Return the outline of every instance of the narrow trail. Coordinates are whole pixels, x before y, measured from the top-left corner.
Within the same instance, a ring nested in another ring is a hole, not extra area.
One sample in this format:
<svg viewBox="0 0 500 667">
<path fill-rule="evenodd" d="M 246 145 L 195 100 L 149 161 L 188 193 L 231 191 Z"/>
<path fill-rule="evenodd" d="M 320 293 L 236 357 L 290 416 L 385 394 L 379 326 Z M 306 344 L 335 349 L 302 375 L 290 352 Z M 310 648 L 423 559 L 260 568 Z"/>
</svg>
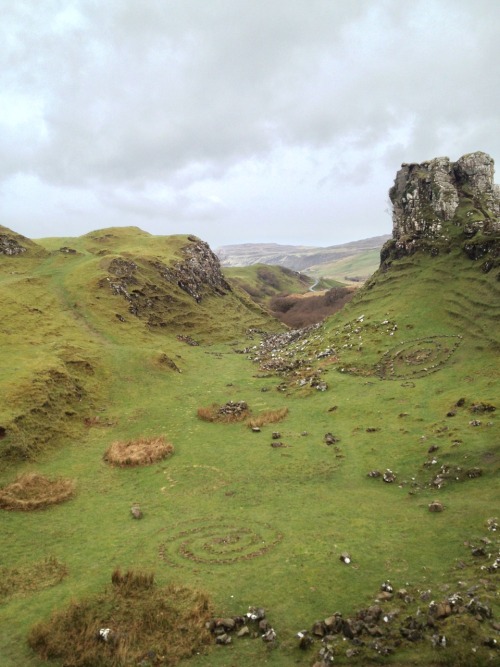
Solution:
<svg viewBox="0 0 500 667">
<path fill-rule="evenodd" d="M 320 279 L 317 279 L 315 282 L 309 289 L 310 292 L 314 292 L 315 290 L 315 289 L 320 282 Z"/>
</svg>

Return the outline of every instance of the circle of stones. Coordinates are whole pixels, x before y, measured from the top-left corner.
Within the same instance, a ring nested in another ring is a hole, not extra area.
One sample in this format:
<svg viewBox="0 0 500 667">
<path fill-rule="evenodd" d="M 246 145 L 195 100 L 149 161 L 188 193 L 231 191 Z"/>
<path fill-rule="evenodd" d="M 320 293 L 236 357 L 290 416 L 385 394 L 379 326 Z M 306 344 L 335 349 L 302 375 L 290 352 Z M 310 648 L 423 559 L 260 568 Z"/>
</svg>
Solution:
<svg viewBox="0 0 500 667">
<path fill-rule="evenodd" d="M 436 335 L 415 339 L 401 343 L 384 354 L 376 369 L 376 373 L 383 379 L 403 379 L 419 377 L 435 372 L 444 366 L 461 343 L 463 336 L 445 335 Z"/>
<path fill-rule="evenodd" d="M 268 524 L 257 524 L 253 521 L 251 526 L 237 526 L 216 522 L 207 522 L 199 520 L 200 525 L 195 525 L 184 529 L 171 536 L 159 546 L 159 557 L 171 566 L 179 567 L 178 557 L 198 564 L 215 565 L 230 565 L 241 561 L 250 560 L 264 555 L 282 541 L 283 535 Z"/>
</svg>

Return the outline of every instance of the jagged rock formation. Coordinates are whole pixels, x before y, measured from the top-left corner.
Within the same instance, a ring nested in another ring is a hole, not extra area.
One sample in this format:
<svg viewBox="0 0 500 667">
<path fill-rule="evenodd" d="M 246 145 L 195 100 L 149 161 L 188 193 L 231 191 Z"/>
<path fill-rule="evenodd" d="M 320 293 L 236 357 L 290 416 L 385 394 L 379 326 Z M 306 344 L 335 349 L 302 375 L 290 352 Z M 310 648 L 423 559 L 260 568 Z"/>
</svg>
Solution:
<svg viewBox="0 0 500 667">
<path fill-rule="evenodd" d="M 176 264 L 172 269 L 156 263 L 155 267 L 159 270 L 161 276 L 170 282 L 175 283 L 199 303 L 202 299 L 202 295 L 207 289 L 219 295 L 223 295 L 232 290 L 221 272 L 219 259 L 211 250 L 207 243 L 191 236 L 187 238 L 192 242 L 183 248 L 185 260 Z"/>
<path fill-rule="evenodd" d="M 454 163 L 444 156 L 419 164 L 403 164 L 396 176 L 395 182 L 389 193 L 393 208 L 393 239 L 384 246 L 381 256 L 383 264 L 391 259 L 411 254 L 419 250 L 429 251 L 433 256 L 448 248 L 458 240 L 463 242 L 463 250 L 473 260 L 490 254 L 495 260 L 499 255 L 500 211 L 500 186 L 494 184 L 494 160 L 484 152 L 475 152 L 463 156 Z"/>
<path fill-rule="evenodd" d="M 34 242 L 18 233 L 14 232 L 8 228 L 0 225 L 0 256 L 14 257 L 23 255 L 38 256 L 45 254 L 44 250 Z"/>
</svg>

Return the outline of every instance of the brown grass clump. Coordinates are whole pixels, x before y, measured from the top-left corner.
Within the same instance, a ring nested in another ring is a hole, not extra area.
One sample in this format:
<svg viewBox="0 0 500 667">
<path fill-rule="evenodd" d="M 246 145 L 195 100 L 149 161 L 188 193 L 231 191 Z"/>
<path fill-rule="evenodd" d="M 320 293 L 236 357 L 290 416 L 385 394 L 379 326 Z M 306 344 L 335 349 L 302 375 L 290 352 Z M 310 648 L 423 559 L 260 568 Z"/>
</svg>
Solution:
<svg viewBox="0 0 500 667">
<path fill-rule="evenodd" d="M 44 560 L 25 566 L 12 568 L 0 567 L 0 603 L 1 603 L 11 598 L 20 596 L 53 586 L 60 582 L 68 573 L 67 566 L 54 557 L 49 557 Z"/>
<path fill-rule="evenodd" d="M 247 424 L 249 428 L 261 427 L 267 424 L 276 423 L 281 421 L 287 416 L 289 411 L 288 407 L 284 407 L 277 410 L 267 411 L 260 414 L 247 420 Z"/>
<path fill-rule="evenodd" d="M 42 475 L 35 473 L 26 473 L 17 477 L 15 481 L 0 490 L 0 509 L 13 510 L 30 511 L 43 508 L 48 506 L 66 501 L 74 495 L 75 489 L 75 484 L 72 480 L 61 478 L 50 479 Z"/>
<path fill-rule="evenodd" d="M 208 597 L 205 593 L 178 585 L 172 585 L 162 588 L 157 587 L 152 574 L 136 572 L 123 573 L 117 570 L 113 573 L 113 585 L 100 594 L 79 602 L 73 602 L 66 609 L 54 612 L 50 618 L 35 625 L 30 632 L 28 638 L 29 645 L 44 659 L 59 659 L 65 667 L 88 667 L 95 664 L 101 667 L 118 667 L 141 664 L 151 664 L 174 665 L 200 651 L 212 640 L 205 625 L 214 614 Z"/>
<path fill-rule="evenodd" d="M 107 462 L 113 465 L 120 466 L 135 466 L 152 464 L 165 458 L 173 453 L 174 449 L 173 445 L 165 440 L 165 436 L 159 436 L 127 441 L 117 441 L 112 444 L 105 453 L 103 458 Z"/>
</svg>

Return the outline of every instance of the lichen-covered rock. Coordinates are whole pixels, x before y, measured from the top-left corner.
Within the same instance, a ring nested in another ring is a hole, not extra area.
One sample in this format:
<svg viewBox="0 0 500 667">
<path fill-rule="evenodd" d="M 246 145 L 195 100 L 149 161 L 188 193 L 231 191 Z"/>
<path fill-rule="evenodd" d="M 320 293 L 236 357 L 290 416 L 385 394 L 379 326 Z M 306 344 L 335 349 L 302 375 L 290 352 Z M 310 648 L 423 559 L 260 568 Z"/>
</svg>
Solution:
<svg viewBox="0 0 500 667">
<path fill-rule="evenodd" d="M 225 279 L 221 271 L 220 262 L 207 243 L 190 236 L 191 243 L 185 246 L 182 251 L 185 257 L 184 261 L 176 263 L 173 267 L 167 267 L 158 262 L 154 264 L 163 278 L 176 284 L 199 303 L 202 299 L 203 293 L 207 291 L 221 295 L 231 291 L 231 287 Z"/>
<path fill-rule="evenodd" d="M 26 252 L 27 248 L 18 243 L 17 239 L 6 234 L 0 234 L 0 254 L 11 256 L 19 255 Z"/>
<path fill-rule="evenodd" d="M 403 164 L 396 176 L 394 184 L 389 193 L 393 209 L 393 239 L 384 246 L 381 255 L 382 265 L 391 259 L 410 255 L 420 250 L 436 255 L 445 250 L 458 238 L 463 244 L 464 252 L 472 259 L 478 259 L 487 254 L 495 258 L 498 256 L 498 235 L 500 231 L 500 187 L 494 184 L 494 160 L 484 152 L 475 152 L 463 156 L 454 163 L 445 156 L 418 164 Z M 480 238 L 469 241 L 479 233 Z M 486 241 L 481 237 L 485 235 L 489 237 Z"/>
</svg>

